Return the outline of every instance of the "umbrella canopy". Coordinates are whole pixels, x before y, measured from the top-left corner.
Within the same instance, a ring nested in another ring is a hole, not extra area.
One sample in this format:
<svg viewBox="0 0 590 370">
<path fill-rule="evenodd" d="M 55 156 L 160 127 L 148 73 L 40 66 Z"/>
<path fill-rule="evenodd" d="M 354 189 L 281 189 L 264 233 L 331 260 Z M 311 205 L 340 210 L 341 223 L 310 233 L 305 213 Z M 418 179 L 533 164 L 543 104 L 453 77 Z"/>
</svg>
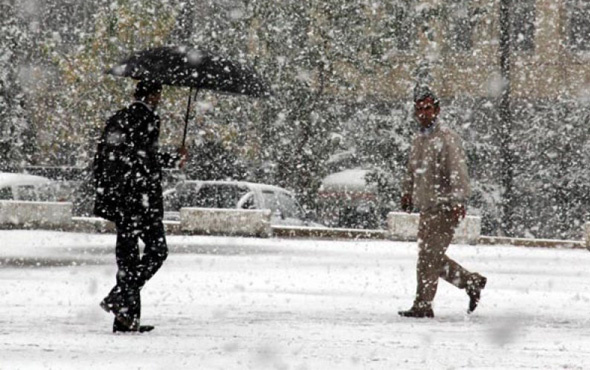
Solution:
<svg viewBox="0 0 590 370">
<path fill-rule="evenodd" d="M 165 85 L 190 87 L 198 90 L 203 89 L 235 94 L 241 94 L 256 97 L 263 97 L 269 95 L 269 90 L 266 84 L 256 74 L 252 69 L 235 62 L 230 61 L 222 57 L 213 55 L 207 51 L 189 47 L 179 46 L 168 46 L 143 50 L 135 53 L 122 61 L 106 72 L 110 74 L 122 77 L 128 77 L 139 80 L 152 80 Z"/>
<path fill-rule="evenodd" d="M 190 87 L 182 145 L 184 145 L 186 139 L 192 93 L 192 89 L 204 89 L 233 94 L 239 94 L 257 97 L 265 97 L 270 96 L 270 90 L 267 85 L 253 70 L 240 64 L 212 54 L 207 51 L 183 46 L 165 46 L 136 52 L 105 72 L 120 77 L 128 77 L 139 80 L 148 80 L 171 86 Z"/>
</svg>

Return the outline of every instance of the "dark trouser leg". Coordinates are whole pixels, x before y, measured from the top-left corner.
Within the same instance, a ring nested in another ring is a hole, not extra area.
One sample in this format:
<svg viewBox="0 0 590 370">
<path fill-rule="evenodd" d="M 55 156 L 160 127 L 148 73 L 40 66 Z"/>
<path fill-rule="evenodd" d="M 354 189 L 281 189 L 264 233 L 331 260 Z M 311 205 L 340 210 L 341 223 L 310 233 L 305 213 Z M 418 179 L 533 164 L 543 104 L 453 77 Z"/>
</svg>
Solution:
<svg viewBox="0 0 590 370">
<path fill-rule="evenodd" d="M 135 331 L 139 330 L 140 326 L 141 310 L 141 300 L 140 295 L 138 290 L 133 303 L 129 306 L 129 311 L 124 314 L 123 317 L 126 321 L 121 321 L 120 316 L 116 314 L 113 324 L 113 332 L 122 332 Z"/>
<path fill-rule="evenodd" d="M 140 290 L 145 284 L 159 269 L 167 257 L 168 253 L 163 223 L 160 221 L 145 227 L 141 231 L 135 230 L 128 225 L 121 225 L 118 229 L 116 252 L 116 256 L 118 269 L 117 276 L 117 285 L 121 291 L 132 290 Z M 145 245 L 143 254 L 140 259 L 138 240 L 139 236 L 143 241 Z"/>
<path fill-rule="evenodd" d="M 456 262 L 448 257 L 449 256 L 444 255 L 443 258 L 441 273 L 440 278 L 455 286 L 460 289 L 465 289 L 469 280 L 473 274 L 467 270 L 460 265 Z"/>
<path fill-rule="evenodd" d="M 132 223 L 117 223 L 117 231 L 116 258 L 118 267 L 117 278 L 117 283 L 107 298 L 108 301 L 113 303 L 114 311 L 117 317 L 122 317 L 127 321 L 138 321 L 141 314 L 140 291 L 145 284 L 161 267 L 168 254 L 163 223 L 160 221 L 146 226 L 140 231 Z M 140 236 L 145 244 L 143 256 L 140 258 L 138 242 Z"/>
<path fill-rule="evenodd" d="M 140 231 L 131 224 L 123 223 L 119 223 L 117 227 L 116 256 L 116 260 L 118 268 L 117 277 L 117 285 L 126 289 L 133 286 L 138 274 L 138 267 L 140 259 L 140 255 L 138 243 L 139 235 Z"/>
<path fill-rule="evenodd" d="M 415 306 L 430 307 L 437 291 L 438 279 L 441 278 L 460 288 L 464 288 L 471 273 L 449 258 L 445 254 L 452 239 L 454 234 L 454 229 L 457 224 L 452 218 L 451 212 L 447 211 L 437 211 L 435 212 L 427 212 L 420 215 L 420 220 L 418 236 L 419 251 L 417 267 L 417 288 Z"/>
<path fill-rule="evenodd" d="M 124 319 L 129 322 L 135 319 L 135 313 L 139 304 L 139 291 L 136 287 L 136 283 L 138 274 L 138 266 L 140 261 L 138 241 L 139 232 L 132 222 L 117 222 L 116 260 L 118 269 L 116 277 L 116 284 L 105 300 L 109 303 L 115 316 Z"/>
<path fill-rule="evenodd" d="M 138 289 L 142 288 L 148 280 L 152 278 L 155 273 L 161 268 L 168 255 L 168 249 L 165 236 L 164 226 L 162 221 L 157 221 L 144 228 L 141 237 L 145 245 L 144 253 L 138 265 L 137 271 L 138 273 L 136 282 Z"/>
</svg>

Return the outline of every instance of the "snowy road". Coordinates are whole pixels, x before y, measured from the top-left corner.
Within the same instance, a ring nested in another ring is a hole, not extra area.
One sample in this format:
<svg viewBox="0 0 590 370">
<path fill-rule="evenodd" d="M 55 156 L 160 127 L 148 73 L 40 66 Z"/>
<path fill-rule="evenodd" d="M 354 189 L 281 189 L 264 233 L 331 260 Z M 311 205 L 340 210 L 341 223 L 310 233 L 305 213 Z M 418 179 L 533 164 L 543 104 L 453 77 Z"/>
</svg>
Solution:
<svg viewBox="0 0 590 370">
<path fill-rule="evenodd" d="M 163 269 L 143 290 L 143 322 L 158 325 L 150 334 L 110 334 L 111 318 L 97 306 L 114 282 L 113 236 L 42 232 L 0 231 L 0 369 L 312 369 L 560 369 L 590 368 L 590 253 L 584 250 L 558 250 L 487 246 L 451 246 L 449 253 L 467 268 L 481 272 L 489 278 L 481 306 L 472 316 L 466 316 L 467 295 L 442 282 L 436 300 L 434 320 L 401 319 L 395 311 L 410 307 L 414 292 L 416 251 L 414 243 L 291 240 L 207 237 L 168 237 L 172 252 Z"/>
</svg>

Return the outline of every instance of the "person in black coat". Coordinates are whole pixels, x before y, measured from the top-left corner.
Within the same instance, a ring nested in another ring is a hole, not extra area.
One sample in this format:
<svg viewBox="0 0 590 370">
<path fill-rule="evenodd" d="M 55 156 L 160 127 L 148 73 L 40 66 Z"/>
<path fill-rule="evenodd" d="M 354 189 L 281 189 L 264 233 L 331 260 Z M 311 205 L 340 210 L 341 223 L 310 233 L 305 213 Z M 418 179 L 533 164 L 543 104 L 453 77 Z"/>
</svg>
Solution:
<svg viewBox="0 0 590 370">
<path fill-rule="evenodd" d="M 151 81 L 140 81 L 137 85 L 135 94 L 136 101 L 129 106 L 116 112 L 107 122 L 99 142 L 94 162 L 94 173 L 96 193 L 94 214 L 114 222 L 117 230 L 116 255 L 118 270 L 116 277 L 116 285 L 100 304 L 105 311 L 112 312 L 115 316 L 113 331 L 151 331 L 153 326 L 140 325 L 141 308 L 140 291 L 145 284 L 161 267 L 168 253 L 163 222 L 162 167 L 183 166 L 188 154 L 184 147 L 180 149 L 178 154 L 172 155 L 159 152 L 158 143 L 160 128 L 160 120 L 155 110 L 161 98 L 162 85 Z M 139 237 L 143 240 L 145 247 L 141 256 L 138 244 Z"/>
</svg>

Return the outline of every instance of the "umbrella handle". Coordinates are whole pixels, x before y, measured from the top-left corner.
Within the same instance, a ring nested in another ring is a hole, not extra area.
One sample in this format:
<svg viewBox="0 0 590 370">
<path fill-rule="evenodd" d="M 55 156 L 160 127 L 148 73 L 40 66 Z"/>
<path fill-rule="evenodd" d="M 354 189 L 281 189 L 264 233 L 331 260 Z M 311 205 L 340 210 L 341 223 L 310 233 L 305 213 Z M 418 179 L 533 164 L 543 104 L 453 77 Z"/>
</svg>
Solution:
<svg viewBox="0 0 590 370">
<path fill-rule="evenodd" d="M 193 88 L 191 86 L 189 93 L 187 108 L 185 116 L 185 125 L 183 135 L 182 143 L 182 147 L 186 146 L 185 145 L 186 138 L 187 134 L 188 123 L 191 105 L 192 99 L 192 92 Z M 194 96 L 195 101 L 197 96 L 199 89 L 196 89 Z"/>
</svg>

